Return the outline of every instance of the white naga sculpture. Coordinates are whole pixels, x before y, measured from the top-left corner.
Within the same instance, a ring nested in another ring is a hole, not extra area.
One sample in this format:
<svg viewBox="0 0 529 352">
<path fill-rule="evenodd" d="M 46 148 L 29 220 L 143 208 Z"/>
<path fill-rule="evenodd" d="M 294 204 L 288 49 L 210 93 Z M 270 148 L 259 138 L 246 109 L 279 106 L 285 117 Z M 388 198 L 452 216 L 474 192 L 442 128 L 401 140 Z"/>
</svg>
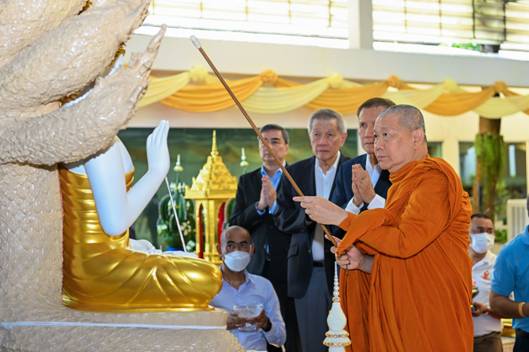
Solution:
<svg viewBox="0 0 529 352">
<path fill-rule="evenodd" d="M 148 75 L 163 34 L 159 32 L 142 55 L 133 55 L 129 64 L 111 73 L 109 69 L 120 46 L 142 22 L 149 4 L 148 0 L 72 0 L 0 0 L 0 351 L 240 351 L 237 341 L 225 330 L 226 313 L 207 309 L 205 301 L 214 293 L 211 284 L 204 290 L 194 287 L 192 280 L 196 278 L 199 284 L 210 272 L 214 283 L 216 270 L 203 261 L 144 254 L 127 249 L 128 234 L 122 232 L 142 206 L 137 203 L 124 212 L 126 218 L 101 242 L 101 234 L 79 233 L 79 227 L 99 228 L 97 217 L 87 216 L 85 196 L 94 201 L 83 175 L 59 165 L 83 162 L 91 182 L 97 182 L 98 177 L 90 174 L 103 168 L 91 166 L 120 148 L 114 144 L 116 132 L 132 117 L 137 101 L 147 85 Z M 129 267 L 129 280 L 113 288 L 111 276 L 117 274 L 119 280 L 126 278 L 124 267 Z M 76 238 L 64 238 L 63 257 L 63 229 L 77 228 Z M 65 106 L 59 102 L 72 95 L 83 95 Z M 127 192 L 124 185 L 121 195 L 134 200 L 134 188 Z M 126 161 L 119 168 L 129 177 Z M 125 266 L 127 258 L 135 258 L 131 266 Z M 167 127 L 162 124 L 160 133 L 163 137 Z M 181 287 L 175 278 L 187 281 Z M 146 265 L 137 265 L 142 257 Z M 78 214 L 87 217 L 79 222 Z M 63 261 L 65 273 L 63 289 Z M 108 268 L 106 273 L 97 270 Z"/>
</svg>

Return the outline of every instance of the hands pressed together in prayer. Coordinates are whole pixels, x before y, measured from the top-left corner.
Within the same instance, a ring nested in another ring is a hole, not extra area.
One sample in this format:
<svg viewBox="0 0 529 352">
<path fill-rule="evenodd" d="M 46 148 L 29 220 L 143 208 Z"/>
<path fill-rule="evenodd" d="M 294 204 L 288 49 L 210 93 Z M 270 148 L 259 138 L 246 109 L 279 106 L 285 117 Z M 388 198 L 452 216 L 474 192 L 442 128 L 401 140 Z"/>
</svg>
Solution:
<svg viewBox="0 0 529 352">
<path fill-rule="evenodd" d="M 371 183 L 371 179 L 367 171 L 362 168 L 360 164 L 353 164 L 352 167 L 352 181 L 353 203 L 359 208 L 363 203 L 368 204 L 372 201 L 376 194 L 373 187 Z"/>
<path fill-rule="evenodd" d="M 262 178 L 262 185 L 260 194 L 260 198 L 258 202 L 257 207 L 259 210 L 263 210 L 272 206 L 276 200 L 277 196 L 276 191 L 269 177 L 265 175 Z"/>
</svg>

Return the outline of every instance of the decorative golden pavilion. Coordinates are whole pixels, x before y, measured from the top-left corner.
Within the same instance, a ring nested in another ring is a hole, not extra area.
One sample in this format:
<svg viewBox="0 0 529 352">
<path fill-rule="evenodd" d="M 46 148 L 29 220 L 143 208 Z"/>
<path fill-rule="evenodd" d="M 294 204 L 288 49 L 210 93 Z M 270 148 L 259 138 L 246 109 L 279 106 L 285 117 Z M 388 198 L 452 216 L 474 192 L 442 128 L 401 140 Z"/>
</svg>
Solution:
<svg viewBox="0 0 529 352">
<path fill-rule="evenodd" d="M 198 256 L 216 264 L 220 264 L 221 260 L 217 248 L 222 231 L 222 227 L 225 221 L 228 202 L 234 198 L 237 190 L 237 178 L 231 174 L 224 163 L 217 149 L 216 136 L 216 132 L 214 129 L 212 139 L 212 146 L 210 155 L 196 178 L 194 178 L 191 187 L 186 187 L 185 198 L 192 199 L 195 203 L 196 235 L 196 252 Z"/>
</svg>

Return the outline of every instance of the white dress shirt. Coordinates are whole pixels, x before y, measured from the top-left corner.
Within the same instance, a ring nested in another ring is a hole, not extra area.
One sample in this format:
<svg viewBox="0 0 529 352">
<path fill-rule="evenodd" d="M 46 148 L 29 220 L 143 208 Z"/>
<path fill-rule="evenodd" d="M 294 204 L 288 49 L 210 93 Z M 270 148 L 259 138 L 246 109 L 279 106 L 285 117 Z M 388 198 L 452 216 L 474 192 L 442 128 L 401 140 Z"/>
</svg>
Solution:
<svg viewBox="0 0 529 352">
<path fill-rule="evenodd" d="M 212 306 L 224 309 L 230 312 L 233 310 L 233 306 L 253 305 L 262 304 L 266 315 L 271 323 L 271 327 L 270 331 L 266 332 L 262 330 L 246 332 L 234 329 L 230 331 L 238 340 L 245 350 L 267 351 L 267 342 L 272 345 L 280 346 L 284 344 L 286 340 L 286 333 L 284 321 L 281 315 L 278 297 L 270 281 L 263 277 L 245 272 L 246 280 L 238 289 L 232 286 L 223 279 L 221 291 L 214 298 L 211 302 Z"/>
<path fill-rule="evenodd" d="M 315 176 L 316 195 L 324 198 L 329 199 L 330 194 L 336 173 L 341 153 L 338 152 L 336 159 L 332 166 L 325 173 L 321 168 L 318 160 L 316 157 L 314 170 Z M 312 245 L 312 253 L 313 261 L 320 262 L 324 260 L 324 237 L 322 227 L 316 224 Z"/>
<path fill-rule="evenodd" d="M 489 307 L 489 296 L 491 289 L 491 285 L 493 269 L 496 259 L 496 255 L 489 251 L 488 252 L 483 259 L 473 265 L 472 270 L 472 276 L 473 284 L 477 287 L 479 291 L 473 301 L 485 304 Z M 501 331 L 502 328 L 500 319 L 494 318 L 487 314 L 483 314 L 477 317 L 473 317 L 474 329 L 474 336 L 482 336 L 492 332 Z"/>
<path fill-rule="evenodd" d="M 366 157 L 365 171 L 366 170 L 370 177 L 371 183 L 374 188 L 380 178 L 381 170 L 380 166 L 378 164 L 372 165 L 368 154 Z M 384 208 L 386 199 L 375 193 L 375 196 L 367 206 L 368 209 Z M 348 203 L 345 209 L 347 211 L 354 214 L 359 214 L 361 210 L 365 203 L 361 203 L 360 206 L 356 206 L 352 198 Z"/>
</svg>

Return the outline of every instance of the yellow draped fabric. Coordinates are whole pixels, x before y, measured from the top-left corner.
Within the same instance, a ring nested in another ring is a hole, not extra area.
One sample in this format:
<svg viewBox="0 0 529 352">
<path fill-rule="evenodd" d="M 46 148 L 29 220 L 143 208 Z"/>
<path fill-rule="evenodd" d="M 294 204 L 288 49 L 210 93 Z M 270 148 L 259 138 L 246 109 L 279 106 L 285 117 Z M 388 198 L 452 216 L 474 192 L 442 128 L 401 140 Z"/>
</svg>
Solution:
<svg viewBox="0 0 529 352">
<path fill-rule="evenodd" d="M 469 92 L 458 86 L 456 82 L 448 80 L 426 89 L 417 89 L 393 75 L 384 81 L 367 84 L 361 84 L 343 79 L 340 75 L 336 74 L 307 83 L 300 83 L 280 78 L 273 70 L 267 70 L 256 76 L 227 82 L 243 105 L 249 112 L 267 114 L 280 114 L 303 107 L 312 109 L 329 108 L 345 113 L 353 113 L 362 102 L 372 97 L 381 96 L 391 99 L 398 103 L 410 104 L 435 114 L 443 116 L 453 116 L 472 111 L 488 118 L 498 118 L 521 112 L 529 113 L 529 96 L 521 96 L 511 90 L 502 82 L 496 82 L 478 92 Z M 190 71 L 167 77 L 151 77 L 149 89 L 138 105 L 143 106 L 158 102 L 173 108 L 193 112 L 209 112 L 222 110 L 232 107 L 234 103 L 215 76 L 210 75 L 204 68 L 194 67 Z M 496 93 L 503 95 L 497 98 Z"/>
<path fill-rule="evenodd" d="M 162 104 L 181 110 L 195 112 L 209 112 L 227 109 L 235 104 L 222 85 L 218 84 L 210 84 L 202 86 L 196 85 L 191 85 L 182 89 L 170 96 L 162 100 Z M 258 77 L 243 79 L 235 81 L 227 82 L 230 87 L 239 100 L 243 101 L 256 92 L 261 86 L 263 81 Z"/>
<path fill-rule="evenodd" d="M 495 91 L 492 87 L 484 89 L 480 92 L 472 93 L 462 92 L 446 93 L 441 95 L 432 103 L 427 106 L 423 107 L 426 111 L 439 115 L 452 116 L 464 113 L 474 109 L 493 96 Z"/>
<path fill-rule="evenodd" d="M 264 87 L 260 89 L 253 95 L 244 101 L 243 106 L 249 111 L 257 113 L 267 114 L 280 113 L 297 109 L 307 104 L 316 98 L 326 90 L 329 85 L 327 79 L 322 79 L 305 85 L 298 85 L 290 87 L 282 87 L 278 88 L 272 87 Z"/>
<path fill-rule="evenodd" d="M 370 98 L 383 95 L 388 87 L 387 83 L 377 83 L 360 87 L 341 88 L 335 89 L 330 89 L 325 92 L 308 104 L 308 107 L 314 109 L 327 108 L 331 108 L 342 113 L 350 113 L 355 112 L 359 105 L 366 100 Z"/>
<path fill-rule="evenodd" d="M 150 77 L 148 89 L 146 95 L 141 99 L 139 103 L 139 107 L 145 106 L 162 100 L 170 96 L 175 92 L 180 90 L 189 84 L 190 80 L 190 75 L 188 72 L 184 72 L 173 76 L 158 78 Z"/>
<path fill-rule="evenodd" d="M 429 105 L 433 103 L 445 90 L 445 83 L 436 85 L 431 88 L 427 89 L 420 90 L 410 89 L 403 90 L 396 92 L 386 92 L 382 97 L 390 99 L 398 104 L 408 104 L 413 105 L 419 107 L 424 107 Z"/>
<path fill-rule="evenodd" d="M 510 104 L 514 105 L 521 110 L 522 110 L 527 114 L 529 114 L 529 100 L 528 98 L 527 100 L 525 96 L 520 96 L 516 93 L 510 90 L 503 84 L 502 83 L 504 82 L 498 82 L 496 83 L 500 83 L 499 89 L 498 90 L 507 97 L 506 100 L 508 100 Z M 499 116 L 497 115 L 492 115 L 495 116 Z M 496 104 L 499 105 L 499 103 Z"/>
<path fill-rule="evenodd" d="M 63 205 L 63 250 L 64 254 L 63 269 L 63 303 L 70 308 L 91 311 L 120 312 L 203 310 L 209 309 L 208 302 L 219 292 L 221 285 L 221 273 L 217 266 L 200 259 L 142 253 L 128 249 L 129 236 L 128 231 L 119 236 L 109 236 L 104 233 L 100 225 L 91 188 L 88 178 L 61 168 L 59 172 Z M 131 173 L 126 175 L 127 189 L 131 185 L 133 177 Z"/>
</svg>

